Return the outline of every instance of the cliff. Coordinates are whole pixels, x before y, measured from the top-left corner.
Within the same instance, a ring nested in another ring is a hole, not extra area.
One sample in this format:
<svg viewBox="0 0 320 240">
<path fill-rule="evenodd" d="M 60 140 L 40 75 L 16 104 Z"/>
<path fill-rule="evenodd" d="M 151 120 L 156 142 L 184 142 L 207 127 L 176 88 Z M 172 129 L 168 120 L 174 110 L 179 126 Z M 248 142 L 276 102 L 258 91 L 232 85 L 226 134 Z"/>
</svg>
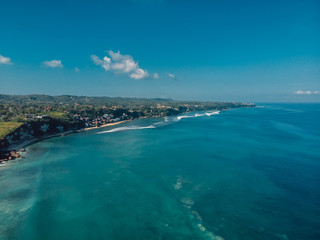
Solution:
<svg viewBox="0 0 320 240">
<path fill-rule="evenodd" d="M 68 131 L 75 131 L 84 128 L 84 123 L 77 121 L 68 121 L 60 119 L 48 118 L 46 119 L 42 119 L 26 122 L 16 129 L 8 134 L 2 139 L 0 139 L 0 160 L 9 160 L 9 158 L 13 159 L 20 156 L 16 151 L 21 149 L 14 149 L 9 152 L 8 147 L 14 145 L 18 145 L 26 141 L 35 140 L 47 137 L 51 135 L 56 134 L 62 133 Z"/>
</svg>

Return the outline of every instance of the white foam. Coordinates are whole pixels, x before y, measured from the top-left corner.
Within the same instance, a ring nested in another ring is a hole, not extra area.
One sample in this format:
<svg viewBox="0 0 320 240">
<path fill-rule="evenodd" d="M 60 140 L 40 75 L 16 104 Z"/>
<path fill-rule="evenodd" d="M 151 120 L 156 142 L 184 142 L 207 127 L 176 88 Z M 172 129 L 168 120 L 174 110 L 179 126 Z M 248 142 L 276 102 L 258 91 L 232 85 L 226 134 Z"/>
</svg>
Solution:
<svg viewBox="0 0 320 240">
<path fill-rule="evenodd" d="M 178 116 L 177 119 L 180 120 L 184 118 L 189 118 L 200 117 L 204 116 L 208 115 L 206 116 L 216 115 L 220 113 L 220 111 L 215 111 L 213 112 L 208 112 L 201 114 L 202 113 L 197 113 L 194 115 L 186 115 Z"/>
<path fill-rule="evenodd" d="M 156 128 L 156 126 L 162 126 L 166 125 L 179 121 L 184 118 L 192 118 L 206 116 L 206 115 L 209 116 L 221 113 L 219 111 L 215 111 L 213 112 L 201 113 L 197 113 L 194 115 L 183 115 L 175 117 L 168 117 L 168 116 L 163 119 L 165 120 L 161 122 L 157 122 L 149 126 L 144 126 L 146 127 L 141 126 L 137 126 L 123 127 L 116 128 L 109 130 L 100 132 L 97 134 L 110 133 L 116 132 L 120 131 L 133 130 L 145 129 Z"/>
<path fill-rule="evenodd" d="M 195 114 L 195 117 L 199 117 L 204 116 L 207 114 Z"/>
<path fill-rule="evenodd" d="M 182 116 L 178 116 L 177 119 L 180 120 L 184 118 L 192 118 L 196 116 L 182 115 Z"/>
<path fill-rule="evenodd" d="M 154 125 L 161 125 L 165 124 L 165 122 L 168 122 L 166 121 L 164 122 L 158 122 L 153 124 Z"/>
<path fill-rule="evenodd" d="M 169 124 L 176 122 L 177 122 L 181 119 L 180 118 L 173 116 L 169 117 L 165 117 L 164 122 L 167 123 L 171 123 Z"/>
<path fill-rule="evenodd" d="M 155 126 L 151 125 L 149 126 L 142 127 L 136 126 L 126 127 L 122 127 L 116 128 L 109 130 L 101 132 L 97 133 L 99 134 L 106 133 L 111 133 L 120 131 L 133 130 L 148 129 L 152 128 L 156 128 Z"/>
<path fill-rule="evenodd" d="M 220 113 L 220 111 L 215 111 L 213 112 L 209 112 L 205 113 L 207 116 L 216 115 Z"/>
</svg>

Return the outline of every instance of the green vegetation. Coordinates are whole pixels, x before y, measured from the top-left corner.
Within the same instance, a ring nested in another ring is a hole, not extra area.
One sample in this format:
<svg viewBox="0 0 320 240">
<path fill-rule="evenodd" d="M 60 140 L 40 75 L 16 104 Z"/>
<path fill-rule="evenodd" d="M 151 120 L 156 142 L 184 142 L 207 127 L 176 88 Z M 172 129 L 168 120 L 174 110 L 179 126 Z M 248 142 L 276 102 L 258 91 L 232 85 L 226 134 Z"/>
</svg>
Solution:
<svg viewBox="0 0 320 240">
<path fill-rule="evenodd" d="M 64 112 L 52 111 L 53 112 L 48 112 L 48 116 L 53 118 L 64 119 L 68 119 L 70 116 L 70 114 Z"/>
<path fill-rule="evenodd" d="M 20 122 L 27 121 L 38 118 L 44 115 L 54 118 L 69 120 L 73 119 L 74 115 L 77 114 L 86 117 L 92 118 L 100 116 L 104 114 L 111 114 L 115 117 L 119 117 L 123 114 L 127 115 L 131 118 L 136 118 L 142 116 L 152 117 L 157 116 L 164 116 L 182 113 L 180 112 L 203 110 L 210 110 L 214 109 L 219 110 L 240 107 L 248 107 L 247 104 L 231 102 L 207 102 L 185 101 L 175 101 L 171 99 L 162 99 L 158 98 L 152 99 L 129 98 L 90 97 L 65 95 L 59 96 L 37 95 L 0 95 L 0 121 L 16 121 Z"/>
<path fill-rule="evenodd" d="M 20 122 L 0 122 L 0 139 L 2 139 L 9 133 L 13 131 L 19 127 L 24 123 Z"/>
</svg>

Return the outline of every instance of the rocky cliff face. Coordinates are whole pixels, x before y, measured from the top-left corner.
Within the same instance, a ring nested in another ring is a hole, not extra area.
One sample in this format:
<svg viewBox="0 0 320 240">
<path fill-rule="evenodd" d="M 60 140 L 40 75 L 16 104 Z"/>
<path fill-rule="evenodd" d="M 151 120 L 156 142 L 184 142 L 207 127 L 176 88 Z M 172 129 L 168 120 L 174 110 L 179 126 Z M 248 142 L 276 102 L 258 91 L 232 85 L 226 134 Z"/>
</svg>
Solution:
<svg viewBox="0 0 320 240">
<path fill-rule="evenodd" d="M 76 130 L 80 129 L 84 127 L 84 123 L 80 122 L 62 120 L 58 119 L 48 119 L 44 120 L 32 121 L 26 123 L 22 125 L 14 131 L 6 135 L 4 139 L 0 140 L 0 150 L 6 150 L 10 145 L 22 143 L 23 141 L 35 139 L 40 137 L 44 137 L 53 134 L 61 133 L 65 131 Z"/>
</svg>

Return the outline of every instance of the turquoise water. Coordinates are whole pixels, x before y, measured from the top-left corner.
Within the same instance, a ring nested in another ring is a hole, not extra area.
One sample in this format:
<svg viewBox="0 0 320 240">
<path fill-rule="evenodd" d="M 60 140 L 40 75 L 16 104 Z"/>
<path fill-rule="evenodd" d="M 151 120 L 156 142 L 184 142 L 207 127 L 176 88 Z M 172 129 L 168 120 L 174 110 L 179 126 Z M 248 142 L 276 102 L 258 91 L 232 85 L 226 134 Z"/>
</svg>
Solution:
<svg viewBox="0 0 320 240">
<path fill-rule="evenodd" d="M 0 239 L 109 239 L 169 239 L 282 240 L 320 239 L 320 105 L 312 104 L 305 105 L 301 104 L 261 104 L 265 106 L 252 109 L 236 109 L 209 116 L 199 112 L 196 117 L 182 118 L 172 117 L 164 119 L 143 119 L 115 126 L 47 140 L 28 147 L 26 158 L 0 166 Z"/>
</svg>

